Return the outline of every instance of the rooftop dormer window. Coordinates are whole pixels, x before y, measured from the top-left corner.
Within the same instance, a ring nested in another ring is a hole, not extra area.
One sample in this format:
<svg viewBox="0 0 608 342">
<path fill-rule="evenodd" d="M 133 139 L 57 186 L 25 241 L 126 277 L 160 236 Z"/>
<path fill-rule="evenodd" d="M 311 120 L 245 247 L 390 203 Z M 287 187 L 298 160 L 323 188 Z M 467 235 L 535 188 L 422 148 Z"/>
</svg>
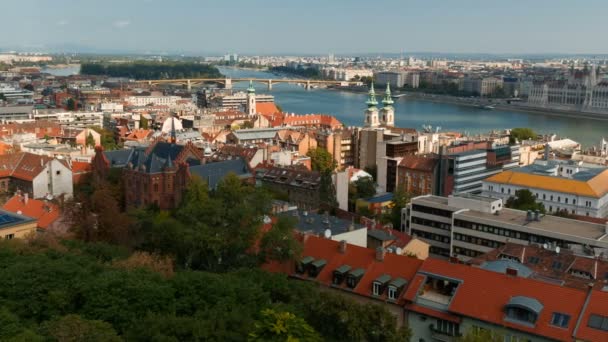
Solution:
<svg viewBox="0 0 608 342">
<path fill-rule="evenodd" d="M 343 265 L 334 270 L 333 275 L 332 281 L 333 285 L 339 285 L 343 282 L 346 277 L 347 273 L 351 270 L 351 266 L 347 265 Z"/>
<path fill-rule="evenodd" d="M 309 276 L 313 278 L 317 277 L 321 270 L 323 269 L 327 262 L 323 259 L 319 259 L 314 261 L 309 265 L 308 272 Z"/>
<path fill-rule="evenodd" d="M 296 265 L 296 272 L 301 274 L 305 273 L 308 267 L 314 260 L 314 258 L 310 256 L 309 256 L 302 258 Z"/>
<path fill-rule="evenodd" d="M 374 296 L 379 296 L 383 293 L 387 283 L 391 280 L 391 279 L 390 275 L 385 274 L 375 279 L 372 284 L 372 292 Z"/>
<path fill-rule="evenodd" d="M 363 276 L 365 272 L 363 268 L 359 268 L 349 272 L 346 278 L 348 288 L 354 289 Z"/>
<path fill-rule="evenodd" d="M 394 301 L 398 298 L 400 293 L 407 283 L 406 279 L 401 278 L 397 278 L 395 279 L 389 283 L 388 288 L 388 299 Z"/>
<path fill-rule="evenodd" d="M 517 297 L 512 297 L 505 307 L 506 315 L 506 319 L 513 322 L 526 324 L 531 325 L 535 324 L 544 306 L 537 300 L 533 298 L 522 296 L 515 296 Z"/>
</svg>

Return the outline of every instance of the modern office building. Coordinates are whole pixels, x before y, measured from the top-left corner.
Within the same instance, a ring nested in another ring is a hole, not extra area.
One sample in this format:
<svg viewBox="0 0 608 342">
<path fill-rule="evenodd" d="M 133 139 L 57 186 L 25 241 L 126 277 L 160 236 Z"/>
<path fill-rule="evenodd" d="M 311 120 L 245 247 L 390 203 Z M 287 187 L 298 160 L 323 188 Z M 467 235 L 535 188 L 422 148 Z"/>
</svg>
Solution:
<svg viewBox="0 0 608 342">
<path fill-rule="evenodd" d="M 441 195 L 447 195 L 461 193 L 467 193 L 480 194 L 482 191 L 482 181 L 486 178 L 493 175 L 519 166 L 519 145 L 502 145 L 498 143 L 490 142 L 481 142 L 477 143 L 472 143 L 446 148 L 440 154 L 441 164 L 439 189 Z"/>
<path fill-rule="evenodd" d="M 572 250 L 580 254 L 597 255 L 608 252 L 608 229 L 606 225 L 548 215 L 504 208 L 502 199 L 471 195 L 445 197 L 431 196 L 415 197 L 402 213 L 402 230 L 430 244 L 430 252 L 436 256 L 451 257 L 455 256 L 465 261 L 488 252 L 509 242 L 524 245 L 536 244 L 553 246 Z"/>
</svg>

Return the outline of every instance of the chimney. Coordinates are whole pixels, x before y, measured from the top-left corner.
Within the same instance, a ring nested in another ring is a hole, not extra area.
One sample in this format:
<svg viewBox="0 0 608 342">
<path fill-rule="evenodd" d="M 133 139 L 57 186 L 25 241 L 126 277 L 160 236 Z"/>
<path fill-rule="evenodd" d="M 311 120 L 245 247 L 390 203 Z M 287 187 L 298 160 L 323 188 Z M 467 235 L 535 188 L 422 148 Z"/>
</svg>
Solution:
<svg viewBox="0 0 608 342">
<path fill-rule="evenodd" d="M 534 215 L 534 220 L 536 221 L 540 221 L 540 210 L 536 209 L 538 210 L 535 210 Z"/>
<path fill-rule="evenodd" d="M 506 274 L 510 276 L 516 277 L 518 274 L 518 273 L 517 269 L 509 267 L 507 267 L 506 270 Z"/>
<path fill-rule="evenodd" d="M 533 219 L 533 214 L 532 210 L 528 210 L 527 213 L 526 220 L 528 221 L 532 221 Z"/>
<path fill-rule="evenodd" d="M 386 254 L 386 250 L 382 247 L 381 246 L 376 248 L 376 260 L 381 262 L 383 261 Z"/>
<path fill-rule="evenodd" d="M 354 231 L 355 227 L 355 222 L 354 222 L 355 220 L 354 216 L 353 216 L 350 224 L 348 228 L 348 231 Z M 607 226 L 608 228 L 608 224 L 607 222 Z"/>
<path fill-rule="evenodd" d="M 26 192 L 24 196 L 24 204 L 27 205 L 29 200 L 29 193 Z"/>
<path fill-rule="evenodd" d="M 342 254 L 346 254 L 347 244 L 346 240 L 340 240 L 339 243 L 339 252 Z"/>
</svg>

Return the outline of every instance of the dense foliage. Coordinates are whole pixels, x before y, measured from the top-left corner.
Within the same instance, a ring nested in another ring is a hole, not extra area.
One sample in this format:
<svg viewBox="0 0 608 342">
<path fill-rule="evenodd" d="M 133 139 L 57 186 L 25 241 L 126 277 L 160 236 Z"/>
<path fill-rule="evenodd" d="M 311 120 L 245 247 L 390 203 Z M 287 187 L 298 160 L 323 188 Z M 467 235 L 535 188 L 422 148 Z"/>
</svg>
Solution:
<svg viewBox="0 0 608 342">
<path fill-rule="evenodd" d="M 530 190 L 526 189 L 516 190 L 515 195 L 507 199 L 505 206 L 509 208 L 522 210 L 526 211 L 531 210 L 533 211 L 538 210 L 544 214 L 545 212 L 545 208 L 543 204 L 536 201 L 536 197 L 534 195 Z"/>
<path fill-rule="evenodd" d="M 137 61 L 130 63 L 82 63 L 80 73 L 86 75 L 103 75 L 113 77 L 126 77 L 136 79 L 164 79 L 187 78 L 212 78 L 223 77 L 218 69 L 212 65 L 188 62 L 152 62 Z"/>
<path fill-rule="evenodd" d="M 514 128 L 510 131 L 510 135 L 509 137 L 510 143 L 514 143 L 517 141 L 519 142 L 531 139 L 535 139 L 539 136 L 530 128 Z"/>
<path fill-rule="evenodd" d="M 270 68 L 270 72 L 278 73 L 295 75 L 310 79 L 323 79 L 322 75 L 318 69 L 312 68 L 293 68 L 285 66 L 278 66 Z"/>
<path fill-rule="evenodd" d="M 29 241 L 0 241 L 0 327 L 0 339 L 10 341 L 245 341 L 321 341 L 404 341 L 410 336 L 408 328 L 398 328 L 395 317 L 381 304 L 360 304 L 336 292 L 321 291 L 314 283 L 290 280 L 283 274 L 272 274 L 261 270 L 259 266 L 269 261 L 289 262 L 299 257 L 301 246 L 293 233 L 292 218 L 280 218 L 272 224 L 267 220 L 272 196 L 265 189 L 243 184 L 237 176 L 229 174 L 211 191 L 203 181 L 193 178 L 179 207 L 171 211 L 161 211 L 154 207 L 126 212 L 120 198 L 124 195 L 119 172 L 112 170 L 103 181 L 90 177 L 75 190 L 75 199 L 65 205 L 67 221 L 76 240 L 61 240 L 48 234 Z"/>
<path fill-rule="evenodd" d="M 157 271 L 153 265 L 126 261 L 134 258 L 125 249 L 109 245 L 71 241 L 59 241 L 47 238 L 30 241 L 0 241 L 0 340 L 5 341 L 230 341 L 242 341 L 256 336 L 265 340 L 287 340 L 273 339 L 272 320 L 285 323 L 277 334 L 281 336 L 303 337 L 302 341 L 316 340 L 319 333 L 324 340 L 349 340 L 396 341 L 407 335 L 407 331 L 396 327 L 394 317 L 380 305 L 361 305 L 340 295 L 317 290 L 311 283 L 288 280 L 285 276 L 266 273 L 260 270 L 237 270 L 226 273 L 213 273 L 198 271 L 179 271 L 172 275 Z"/>
</svg>

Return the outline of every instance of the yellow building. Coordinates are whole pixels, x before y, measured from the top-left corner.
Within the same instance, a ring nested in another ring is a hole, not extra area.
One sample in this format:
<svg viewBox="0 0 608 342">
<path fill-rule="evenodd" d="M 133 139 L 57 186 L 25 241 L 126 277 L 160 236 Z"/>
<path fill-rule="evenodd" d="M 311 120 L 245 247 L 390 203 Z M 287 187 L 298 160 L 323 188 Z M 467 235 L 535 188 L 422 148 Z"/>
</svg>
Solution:
<svg viewBox="0 0 608 342">
<path fill-rule="evenodd" d="M 37 221 L 32 218 L 2 210 L 0 210 L 0 239 L 24 238 L 29 235 L 35 234 L 37 227 Z"/>
</svg>

